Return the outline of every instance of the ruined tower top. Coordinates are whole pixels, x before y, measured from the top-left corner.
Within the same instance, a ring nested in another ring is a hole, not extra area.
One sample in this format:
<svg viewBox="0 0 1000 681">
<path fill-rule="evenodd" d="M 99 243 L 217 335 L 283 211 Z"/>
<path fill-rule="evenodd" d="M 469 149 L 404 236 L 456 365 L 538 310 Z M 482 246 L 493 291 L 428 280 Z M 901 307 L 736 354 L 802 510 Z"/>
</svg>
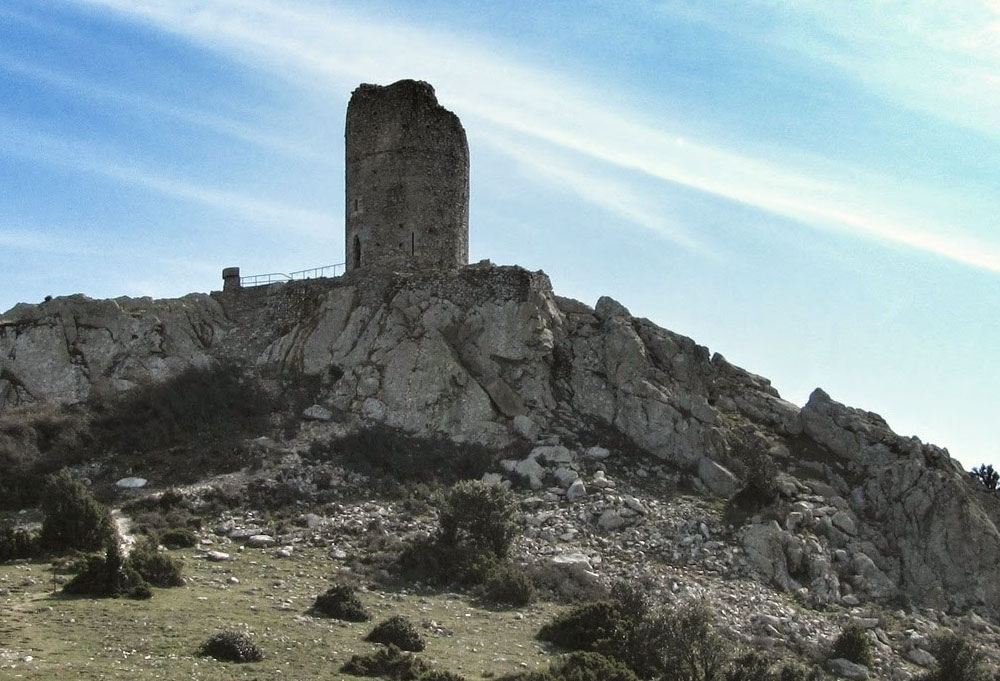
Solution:
<svg viewBox="0 0 1000 681">
<path fill-rule="evenodd" d="M 439 105 L 432 86 L 422 81 L 402 80 L 388 86 L 362 84 L 353 92 L 347 111 L 345 138 L 346 156 L 346 268 L 397 269 L 454 268 L 468 264 L 469 157 L 465 132 L 457 116 Z"/>
</svg>

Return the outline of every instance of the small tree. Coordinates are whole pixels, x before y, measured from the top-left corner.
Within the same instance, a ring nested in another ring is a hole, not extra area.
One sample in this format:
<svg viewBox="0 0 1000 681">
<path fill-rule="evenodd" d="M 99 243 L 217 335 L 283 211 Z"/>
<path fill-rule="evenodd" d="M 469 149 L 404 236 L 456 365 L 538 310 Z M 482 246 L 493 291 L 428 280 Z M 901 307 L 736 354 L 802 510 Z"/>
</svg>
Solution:
<svg viewBox="0 0 1000 681">
<path fill-rule="evenodd" d="M 516 521 L 517 507 L 511 494 L 502 487 L 475 481 L 466 481 L 455 484 L 439 497 L 436 504 L 439 510 L 439 525 L 435 535 L 414 540 L 404 550 L 399 558 L 399 570 L 409 578 L 428 581 L 440 584 L 456 583 L 468 586 L 481 584 L 491 569 L 504 563 L 519 529 Z"/>
<path fill-rule="evenodd" d="M 936 659 L 936 663 L 931 670 L 918 677 L 918 681 L 990 681 L 990 676 L 985 667 L 986 656 L 982 650 L 967 640 L 953 633 L 946 633 L 934 638 L 930 649 Z"/>
<path fill-rule="evenodd" d="M 1000 473 L 994 470 L 993 465 L 984 464 L 977 468 L 973 468 L 970 472 L 970 475 L 985 487 L 990 490 L 996 490 L 1000 484 Z"/>
<path fill-rule="evenodd" d="M 730 649 L 725 640 L 716 630 L 712 613 L 706 606 L 696 603 L 683 605 L 671 612 L 660 612 L 651 618 L 649 626 L 651 635 L 644 639 L 651 644 L 657 644 L 663 678 L 679 681 L 721 681 L 729 658 Z"/>
<path fill-rule="evenodd" d="M 438 539 L 442 545 L 448 547 L 470 547 L 477 553 L 488 553 L 497 559 L 506 558 L 517 532 L 516 518 L 517 509 L 511 494 L 500 485 L 491 485 L 478 481 L 463 481 L 452 486 L 445 495 L 440 506 Z"/>
<path fill-rule="evenodd" d="M 858 625 L 845 626 L 834 643 L 830 658 L 841 658 L 869 667 L 873 666 L 874 659 L 872 642 L 867 631 Z"/>
<path fill-rule="evenodd" d="M 95 500 L 83 484 L 72 477 L 65 468 L 47 478 L 41 506 L 45 516 L 42 526 L 40 540 L 44 547 L 54 550 L 100 551 L 114 540 L 114 526 L 108 509 Z"/>
</svg>

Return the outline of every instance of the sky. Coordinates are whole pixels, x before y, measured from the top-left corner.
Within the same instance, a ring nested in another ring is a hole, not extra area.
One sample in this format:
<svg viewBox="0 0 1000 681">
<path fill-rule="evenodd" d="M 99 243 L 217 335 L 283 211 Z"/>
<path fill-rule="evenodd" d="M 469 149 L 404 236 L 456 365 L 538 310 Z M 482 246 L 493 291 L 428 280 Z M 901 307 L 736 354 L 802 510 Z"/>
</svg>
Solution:
<svg viewBox="0 0 1000 681">
<path fill-rule="evenodd" d="M 2 0 L 0 18 L 0 311 L 55 295 L 170 297 L 221 289 L 221 268 L 238 265 L 244 274 L 297 271 L 344 261 L 343 134 L 346 103 L 357 85 L 413 78 L 431 82 L 442 105 L 458 114 L 468 134 L 471 159 L 470 258 L 545 270 L 558 293 L 593 305 L 601 294 L 771 380 L 783 397 L 802 406 L 817 386 L 845 404 L 881 414 L 896 432 L 946 447 L 967 467 L 1000 459 L 1000 0 L 550 0 L 477 2 L 429 0 Z"/>
</svg>

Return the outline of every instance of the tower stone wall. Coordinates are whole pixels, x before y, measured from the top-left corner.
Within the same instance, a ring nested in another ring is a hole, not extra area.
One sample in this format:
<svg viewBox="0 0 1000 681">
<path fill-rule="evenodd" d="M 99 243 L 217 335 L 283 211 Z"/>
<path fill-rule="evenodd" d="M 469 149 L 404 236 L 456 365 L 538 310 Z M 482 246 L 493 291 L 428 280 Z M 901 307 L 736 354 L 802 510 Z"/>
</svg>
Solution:
<svg viewBox="0 0 1000 681">
<path fill-rule="evenodd" d="M 363 84 L 353 92 L 347 111 L 345 137 L 346 159 L 346 271 L 362 268 L 381 269 L 435 269 L 459 267 L 468 264 L 469 154 L 465 132 L 457 116 L 438 104 L 433 87 L 423 81 L 403 80 L 387 86 Z"/>
</svg>

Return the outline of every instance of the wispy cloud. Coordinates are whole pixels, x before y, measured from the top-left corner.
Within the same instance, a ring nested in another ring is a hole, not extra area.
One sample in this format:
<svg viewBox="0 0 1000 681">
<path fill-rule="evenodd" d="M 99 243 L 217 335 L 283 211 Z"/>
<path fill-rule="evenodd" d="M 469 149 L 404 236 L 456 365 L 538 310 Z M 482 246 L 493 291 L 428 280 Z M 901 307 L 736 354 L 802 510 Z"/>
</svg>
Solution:
<svg viewBox="0 0 1000 681">
<path fill-rule="evenodd" d="M 37 65 L 17 60 L 0 53 L 0 69 L 14 75 L 43 83 L 47 86 L 61 89 L 71 94 L 114 106 L 119 109 L 124 108 L 143 113 L 151 113 L 202 128 L 253 145 L 312 162 L 327 162 L 330 156 L 285 138 L 264 132 L 246 123 L 207 112 L 181 107 L 171 103 L 135 93 L 124 91 L 81 79 L 78 75 L 68 76 Z"/>
<path fill-rule="evenodd" d="M 444 33 L 371 19 L 344 8 L 301 3 L 293 6 L 260 0 L 76 0 L 82 3 L 107 8 L 263 67 L 285 73 L 316 88 L 347 87 L 361 80 L 387 82 L 418 73 L 434 83 L 441 95 L 486 142 L 516 136 L 523 145 L 543 142 L 616 168 L 631 170 L 780 215 L 817 229 L 845 231 L 925 251 L 978 268 L 1000 273 L 1000 249 L 987 247 L 939 223 L 908 212 L 905 205 L 887 205 L 877 187 L 860 187 L 850 178 L 826 172 L 830 165 L 800 159 L 777 162 L 757 159 L 698 140 L 695 127 L 674 121 L 650 120 L 609 103 L 608 93 L 498 54 L 475 45 L 475 37 Z M 810 0 L 798 14 L 813 13 L 815 45 L 808 47 L 832 61 L 841 55 L 860 70 L 864 57 L 837 50 L 838 41 L 847 40 L 848 27 L 843 35 L 824 33 L 829 4 Z M 542 171 L 559 175 L 563 183 L 607 208 L 626 214 L 630 202 L 612 199 L 608 192 L 588 192 L 594 183 L 564 166 L 549 163 Z M 628 218 L 660 233 L 665 229 L 662 221 L 633 208 Z M 918 34 L 934 40 L 926 14 L 910 22 Z M 858 26 L 865 44 L 878 45 L 876 30 Z M 524 158 L 528 156 L 505 142 L 495 148 Z M 964 34 L 950 38 L 952 46 L 977 38 Z M 983 63 L 991 63 L 989 49 L 982 48 Z M 884 77 L 890 77 L 894 62 L 888 63 Z M 866 3 L 850 2 L 853 9 Z"/>
<path fill-rule="evenodd" d="M 694 10 L 687 0 L 652 0 L 643 4 L 670 21 L 678 19 L 709 24 L 742 37 L 753 36 L 763 45 L 793 50 L 807 60 L 827 63 L 882 96 L 1000 140 L 1000 88 L 996 87 L 1000 66 L 1000 4 L 994 0 L 908 0 L 904 2 L 871 2 L 867 0 L 723 0 L 698 4 Z"/>
<path fill-rule="evenodd" d="M 330 215 L 283 204 L 243 193 L 202 186 L 197 182 L 169 177 L 146 170 L 134 162 L 113 158 L 106 149 L 98 148 L 85 141 L 53 136 L 27 128 L 21 123 L 0 118 L 0 155 L 13 155 L 43 164 L 65 167 L 109 178 L 122 183 L 143 188 L 177 200 L 189 201 L 244 217 L 253 222 L 277 225 L 294 232 L 318 236 L 326 234 L 340 219 Z"/>
</svg>

